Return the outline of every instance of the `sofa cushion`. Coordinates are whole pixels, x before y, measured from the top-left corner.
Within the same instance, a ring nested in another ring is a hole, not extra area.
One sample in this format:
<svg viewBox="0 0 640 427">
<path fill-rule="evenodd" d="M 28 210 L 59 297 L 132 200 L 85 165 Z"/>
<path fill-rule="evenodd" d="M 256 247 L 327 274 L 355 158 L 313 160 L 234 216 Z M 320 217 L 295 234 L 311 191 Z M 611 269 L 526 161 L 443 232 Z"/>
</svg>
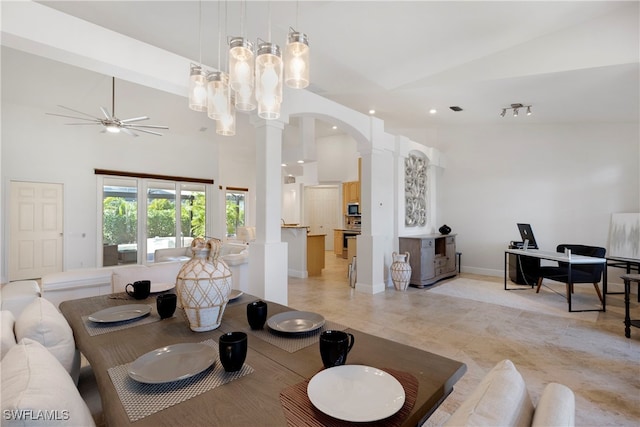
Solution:
<svg viewBox="0 0 640 427">
<path fill-rule="evenodd" d="M 0 331 L 1 345 L 1 354 L 0 359 L 4 357 L 7 352 L 16 344 L 14 329 L 15 319 L 12 312 L 7 310 L 2 310 L 0 313 L 0 317 L 1 327 Z"/>
<path fill-rule="evenodd" d="M 83 269 L 71 270 L 46 274 L 42 278 L 42 287 L 46 298 L 47 291 L 65 290 L 70 289 L 77 288 L 98 287 L 102 285 L 111 283 L 111 277 L 112 273 L 110 268 L 99 268 L 95 269 Z"/>
<path fill-rule="evenodd" d="M 69 375 L 48 350 L 39 343 L 26 337 L 9 351 L 1 363 L 2 395 L 1 399 L 3 426 L 94 426 L 95 424 L 91 414 Z"/>
<path fill-rule="evenodd" d="M 564 385 L 556 383 L 549 383 L 544 389 L 533 416 L 532 426 L 544 427 L 548 426 L 565 427 L 574 426 L 575 422 L 575 397 L 573 391 Z"/>
<path fill-rule="evenodd" d="M 70 374 L 75 371 L 75 343 L 72 331 L 66 320 L 51 302 L 43 298 L 38 298 L 25 308 L 20 316 L 16 319 L 15 328 L 15 333 L 16 341 L 19 342 L 24 338 L 28 338 L 38 342 L 48 349 L 64 368 Z"/>
<path fill-rule="evenodd" d="M 448 426 L 529 426 L 532 420 L 534 409 L 523 378 L 510 360 L 503 360 L 496 365 L 483 379 L 473 392 L 452 415 L 444 425 Z"/>
<path fill-rule="evenodd" d="M 1 310 L 6 310 L 11 311 L 16 319 L 18 318 L 23 309 L 35 299 L 41 296 L 40 288 L 37 282 L 33 280 L 25 280 L 23 281 L 16 281 L 8 283 L 2 286 L 0 293 L 1 306 Z"/>
</svg>

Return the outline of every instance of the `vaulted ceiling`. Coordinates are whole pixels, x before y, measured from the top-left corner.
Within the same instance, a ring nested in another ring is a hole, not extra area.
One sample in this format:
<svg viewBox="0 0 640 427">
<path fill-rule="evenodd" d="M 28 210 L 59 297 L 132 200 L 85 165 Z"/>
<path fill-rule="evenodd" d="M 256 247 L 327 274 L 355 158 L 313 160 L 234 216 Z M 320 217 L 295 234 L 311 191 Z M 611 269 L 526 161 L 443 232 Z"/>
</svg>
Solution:
<svg viewBox="0 0 640 427">
<path fill-rule="evenodd" d="M 225 69 L 226 35 L 241 35 L 241 10 L 244 5 L 246 36 L 252 40 L 267 39 L 270 15 L 272 40 L 283 46 L 289 26 L 308 35 L 311 49 L 311 91 L 361 112 L 374 108 L 389 132 L 418 136 L 426 127 L 448 124 L 495 123 L 525 119 L 499 116 L 500 109 L 516 102 L 532 106 L 534 115 L 525 118 L 531 123 L 591 122 L 596 121 L 639 121 L 639 54 L 640 50 L 639 3 L 635 1 L 512 1 L 245 1 L 44 1 L 39 3 L 179 55 L 214 69 L 218 66 L 218 47 L 222 44 L 221 63 Z M 95 39 L 95 49 L 109 48 Z M 463 111 L 453 112 L 450 106 L 459 106 Z M 428 113 L 434 107 L 437 114 Z"/>
</svg>

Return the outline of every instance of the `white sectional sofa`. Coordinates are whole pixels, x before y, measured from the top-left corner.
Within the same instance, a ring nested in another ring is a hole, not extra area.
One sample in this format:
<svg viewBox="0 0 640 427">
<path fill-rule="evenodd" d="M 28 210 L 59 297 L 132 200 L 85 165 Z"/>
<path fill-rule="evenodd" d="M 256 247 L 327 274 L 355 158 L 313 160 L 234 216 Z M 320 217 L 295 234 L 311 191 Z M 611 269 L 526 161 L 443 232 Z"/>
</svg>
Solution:
<svg viewBox="0 0 640 427">
<path fill-rule="evenodd" d="M 176 261 L 174 262 L 157 263 L 148 265 L 128 265 L 96 268 L 90 269 L 80 269 L 54 273 L 44 275 L 41 280 L 42 290 L 42 296 L 50 301 L 57 307 L 63 301 L 93 296 L 103 295 L 120 292 L 124 292 L 127 284 L 139 280 L 150 280 L 154 282 L 174 282 L 183 262 Z"/>
<path fill-rule="evenodd" d="M 483 379 L 471 394 L 450 417 L 443 426 L 505 426 L 522 427 L 526 426 L 545 427 L 567 427 L 574 426 L 575 420 L 575 396 L 571 389 L 561 384 L 555 383 L 547 384 L 536 406 L 534 407 L 523 378 L 510 360 L 503 360 L 496 365 Z"/>
<path fill-rule="evenodd" d="M 36 281 L 20 281 L 3 285 L 0 290 L 2 355 L 0 364 L 2 391 L 1 396 L 2 426 L 40 426 L 45 425 L 68 426 L 94 426 L 95 422 L 92 413 L 77 388 L 80 365 L 80 355 L 76 348 L 71 328 L 53 304 L 40 296 L 40 289 Z"/>
<path fill-rule="evenodd" d="M 155 262 L 147 265 L 134 264 L 86 269 L 71 270 L 44 275 L 41 280 L 42 288 L 42 296 L 50 301 L 57 307 L 62 302 L 68 300 L 114 293 L 124 292 L 127 284 L 139 280 L 149 280 L 153 283 L 174 283 L 177 275 L 183 263 L 190 258 L 190 248 L 167 248 L 155 250 Z M 221 248 L 221 257 L 227 264 L 232 272 L 233 284 L 234 289 L 248 291 L 248 246 L 240 243 L 224 243 Z"/>
</svg>

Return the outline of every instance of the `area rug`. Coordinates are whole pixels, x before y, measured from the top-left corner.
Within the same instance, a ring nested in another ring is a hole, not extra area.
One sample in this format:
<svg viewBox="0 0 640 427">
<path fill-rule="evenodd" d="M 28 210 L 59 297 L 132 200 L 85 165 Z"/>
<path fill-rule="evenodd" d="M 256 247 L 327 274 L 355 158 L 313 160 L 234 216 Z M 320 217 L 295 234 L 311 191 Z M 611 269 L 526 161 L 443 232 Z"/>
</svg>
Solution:
<svg viewBox="0 0 640 427">
<path fill-rule="evenodd" d="M 565 294 L 565 287 L 563 283 L 546 281 L 538 294 L 535 289 L 528 286 L 520 286 L 510 282 L 506 285 L 510 288 L 519 288 L 515 290 L 505 290 L 503 281 L 487 281 L 465 278 L 458 278 L 429 288 L 429 292 L 452 297 L 467 299 L 480 302 L 499 305 L 516 309 L 556 316 L 594 322 L 598 319 L 598 312 L 568 312 L 568 306 Z M 597 309 L 601 304 L 592 285 L 586 284 L 574 285 L 575 290 L 572 299 L 572 306 L 573 310 L 582 309 Z"/>
</svg>

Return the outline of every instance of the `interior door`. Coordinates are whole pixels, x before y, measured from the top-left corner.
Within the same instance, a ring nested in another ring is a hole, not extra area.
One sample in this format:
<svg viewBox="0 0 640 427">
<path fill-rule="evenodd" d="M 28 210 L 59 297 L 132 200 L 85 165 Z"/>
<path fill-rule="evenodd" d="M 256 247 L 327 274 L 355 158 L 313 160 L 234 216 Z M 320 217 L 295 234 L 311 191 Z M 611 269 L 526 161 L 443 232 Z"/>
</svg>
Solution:
<svg viewBox="0 0 640 427">
<path fill-rule="evenodd" d="M 62 271 L 63 249 L 63 184 L 58 184 L 11 181 L 10 186 L 10 250 L 8 255 L 9 263 L 9 281 L 41 278 L 46 273 Z"/>
<path fill-rule="evenodd" d="M 334 229 L 342 227 L 340 215 L 339 191 L 337 186 L 316 186 L 314 187 L 305 187 L 304 210 L 305 208 L 305 221 L 310 227 L 310 233 L 315 234 L 325 234 L 325 251 L 333 251 L 334 245 Z"/>
</svg>

